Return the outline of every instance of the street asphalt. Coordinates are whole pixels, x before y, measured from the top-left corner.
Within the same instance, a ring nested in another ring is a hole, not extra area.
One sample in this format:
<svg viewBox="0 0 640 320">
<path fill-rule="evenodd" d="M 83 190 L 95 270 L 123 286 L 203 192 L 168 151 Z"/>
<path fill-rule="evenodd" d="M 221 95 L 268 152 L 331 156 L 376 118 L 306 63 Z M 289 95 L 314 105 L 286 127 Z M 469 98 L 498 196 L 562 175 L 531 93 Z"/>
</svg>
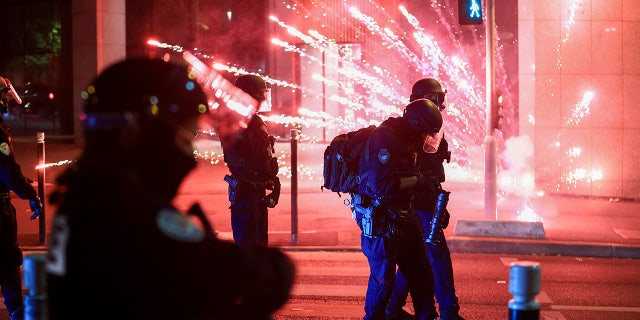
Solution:
<svg viewBox="0 0 640 320">
<path fill-rule="evenodd" d="M 462 253 L 486 253 L 569 256 L 640 259 L 640 201 L 547 194 L 530 197 L 499 193 L 497 215 L 486 215 L 484 208 L 483 182 L 453 177 L 442 185 L 451 192 L 448 209 L 451 214 L 451 222 L 445 233 L 450 251 Z M 284 250 L 360 250 L 360 232 L 351 217 L 351 212 L 344 202 L 347 197 L 320 188 L 322 181 L 322 144 L 298 144 L 298 175 L 297 191 L 292 190 L 289 144 L 282 142 L 275 147 L 283 161 L 281 169 L 282 194 L 278 205 L 269 213 L 270 246 L 280 247 Z M 221 161 L 219 143 L 214 141 L 203 141 L 198 148 L 200 152 L 199 165 L 186 179 L 175 201 L 177 208 L 186 209 L 194 202 L 199 202 L 221 239 L 231 239 L 231 232 L 226 185 L 222 179 L 227 169 Z M 60 161 L 73 161 L 81 151 L 80 146 L 51 139 L 44 144 L 44 163 L 53 164 L 44 171 L 45 195 L 50 190 L 52 181 L 68 164 Z M 19 242 L 24 251 L 46 249 L 46 241 L 39 241 L 46 234 L 37 221 L 30 221 L 27 215 L 28 203 L 13 196 L 13 203 L 19 214 Z M 38 182 L 38 173 L 35 168 L 39 153 L 35 137 L 16 137 L 13 144 L 16 157 L 26 176 Z M 45 224 L 47 231 L 56 208 L 45 207 Z M 535 222 L 524 222 L 520 216 L 534 212 Z"/>
</svg>

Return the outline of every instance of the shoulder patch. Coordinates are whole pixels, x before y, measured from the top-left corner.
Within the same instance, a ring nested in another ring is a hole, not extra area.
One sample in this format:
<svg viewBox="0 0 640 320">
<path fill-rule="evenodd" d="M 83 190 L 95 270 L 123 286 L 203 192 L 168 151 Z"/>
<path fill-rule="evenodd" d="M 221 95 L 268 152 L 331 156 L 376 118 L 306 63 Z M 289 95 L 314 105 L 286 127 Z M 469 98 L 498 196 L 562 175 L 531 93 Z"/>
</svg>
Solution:
<svg viewBox="0 0 640 320">
<path fill-rule="evenodd" d="M 11 151 L 9 146 L 7 142 L 4 142 L 0 143 L 0 152 L 5 155 L 9 155 Z"/>
<path fill-rule="evenodd" d="M 193 224 L 188 217 L 174 210 L 166 208 L 162 208 L 157 214 L 156 219 L 157 224 L 162 233 L 173 239 L 180 241 L 193 243 L 202 241 L 204 238 L 204 233 Z"/>
<path fill-rule="evenodd" d="M 378 153 L 378 160 L 383 164 L 387 164 L 390 159 L 390 154 L 388 150 L 386 149 L 381 149 Z"/>
</svg>

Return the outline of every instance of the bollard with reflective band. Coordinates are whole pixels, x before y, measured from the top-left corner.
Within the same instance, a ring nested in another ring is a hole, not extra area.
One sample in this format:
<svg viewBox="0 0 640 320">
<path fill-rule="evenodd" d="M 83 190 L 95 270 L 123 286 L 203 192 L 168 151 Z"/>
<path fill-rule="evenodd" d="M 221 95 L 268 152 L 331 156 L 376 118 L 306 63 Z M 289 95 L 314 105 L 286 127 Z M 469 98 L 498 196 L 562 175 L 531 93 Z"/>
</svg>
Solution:
<svg viewBox="0 0 640 320">
<path fill-rule="evenodd" d="M 527 261 L 519 261 L 510 263 L 509 291 L 514 297 L 508 302 L 509 310 L 509 320 L 535 320 L 539 319 L 539 311 L 540 307 L 539 303 L 535 300 L 535 296 L 540 292 L 540 287 L 541 271 L 539 263 Z"/>
<path fill-rule="evenodd" d="M 25 287 L 27 288 L 27 293 L 24 298 L 24 304 L 25 320 L 45 320 L 49 319 L 48 304 L 46 269 L 46 254 L 30 254 L 25 256 L 23 263 L 23 275 Z"/>
</svg>

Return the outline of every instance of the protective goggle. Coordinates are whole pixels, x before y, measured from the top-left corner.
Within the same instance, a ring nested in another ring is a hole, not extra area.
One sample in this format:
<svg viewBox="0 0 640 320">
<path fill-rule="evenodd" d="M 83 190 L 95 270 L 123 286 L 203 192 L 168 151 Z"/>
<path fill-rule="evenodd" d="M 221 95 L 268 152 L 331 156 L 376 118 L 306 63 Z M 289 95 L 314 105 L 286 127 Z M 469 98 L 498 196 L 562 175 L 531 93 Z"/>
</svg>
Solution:
<svg viewBox="0 0 640 320">
<path fill-rule="evenodd" d="M 435 103 L 439 110 L 442 111 L 446 108 L 445 100 L 445 96 L 447 92 L 443 92 L 429 92 L 423 95 L 422 97 L 431 101 Z"/>
<path fill-rule="evenodd" d="M 267 88 L 265 92 L 264 91 L 264 96 L 265 100 L 261 101 L 259 106 L 258 109 L 259 112 L 268 112 L 272 111 L 271 94 L 271 88 Z"/>
<path fill-rule="evenodd" d="M 10 83 L 7 87 L 0 89 L 0 93 L 7 95 L 9 95 L 8 99 L 13 99 L 18 104 L 22 104 L 22 100 L 18 93 L 17 93 L 14 88 Z"/>
<path fill-rule="evenodd" d="M 443 128 L 442 126 L 438 132 L 430 133 L 427 134 L 424 142 L 423 147 L 424 152 L 429 153 L 436 153 L 442 140 L 443 136 Z"/>
</svg>

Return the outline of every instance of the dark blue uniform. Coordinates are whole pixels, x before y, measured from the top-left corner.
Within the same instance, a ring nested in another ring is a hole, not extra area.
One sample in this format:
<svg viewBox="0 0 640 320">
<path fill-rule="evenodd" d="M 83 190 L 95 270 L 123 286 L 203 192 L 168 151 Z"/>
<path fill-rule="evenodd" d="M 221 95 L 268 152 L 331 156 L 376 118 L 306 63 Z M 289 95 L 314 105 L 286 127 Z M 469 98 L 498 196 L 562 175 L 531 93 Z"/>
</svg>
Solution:
<svg viewBox="0 0 640 320">
<path fill-rule="evenodd" d="M 248 246 L 268 246 L 268 208 L 265 199 L 267 189 L 280 189 L 280 184 L 277 176 L 278 170 L 277 159 L 273 156 L 274 150 L 274 138 L 268 133 L 266 123 L 257 115 L 250 121 L 246 130 L 241 134 L 233 145 L 227 146 L 223 145 L 224 159 L 231 173 L 229 191 L 229 195 L 231 215 L 231 222 L 234 241 L 238 244 Z"/>
<path fill-rule="evenodd" d="M 435 295 L 439 306 L 441 319 L 459 319 L 458 312 L 460 308 L 458 304 L 458 299 L 455 292 L 452 263 L 450 254 L 443 231 L 439 233 L 439 241 L 434 244 L 427 244 L 426 247 L 435 280 Z M 432 154 L 419 152 L 418 160 L 421 174 L 432 176 L 437 184 L 433 189 L 427 188 L 418 191 L 414 200 L 412 209 L 419 215 L 425 233 L 430 229 L 430 225 L 435 209 L 437 193 L 441 183 L 445 181 L 445 176 L 443 162 L 449 156 L 447 140 L 443 139 L 436 153 Z M 396 281 L 389 303 L 388 310 L 388 315 L 394 315 L 405 305 L 409 289 L 407 280 L 402 271 L 398 269 Z"/>
<path fill-rule="evenodd" d="M 4 298 L 4 302 L 10 314 L 15 314 L 15 319 L 20 319 L 23 308 L 22 293 L 22 282 L 20 274 L 20 266 L 22 262 L 22 253 L 18 246 L 17 233 L 16 210 L 10 201 L 10 190 L 22 199 L 37 199 L 37 193 L 34 188 L 24 176 L 15 159 L 8 128 L 0 116 L 0 285 Z"/>
<path fill-rule="evenodd" d="M 245 248 L 208 236 L 190 222 L 190 217 L 177 211 L 171 204 L 169 199 L 161 199 L 151 193 L 132 169 L 115 166 L 108 161 L 97 159 L 81 159 L 57 179 L 57 186 L 51 197 L 51 202 L 59 205 L 54 219 L 49 246 L 50 259 L 47 264 L 50 310 L 50 319 L 265 319 L 286 301 L 293 279 L 293 264 L 282 252 L 269 248 Z"/>
<path fill-rule="evenodd" d="M 400 190 L 400 178 L 413 176 L 417 173 L 416 162 L 417 148 L 422 146 L 419 136 L 411 130 L 408 122 L 402 118 L 389 118 L 374 131 L 369 141 L 369 145 L 361 159 L 360 172 L 364 172 L 359 188 L 359 194 L 365 196 L 364 205 L 372 209 L 370 222 L 365 214 L 356 213 L 356 218 L 363 231 L 361 238 L 362 251 L 367 258 L 370 266 L 370 274 L 365 304 L 365 319 L 384 319 L 386 307 L 394 284 L 397 266 L 401 267 L 408 281 L 417 319 L 433 319 L 438 315 L 435 311 L 433 277 L 426 252 L 422 228 L 418 217 L 409 210 L 413 193 L 411 189 Z"/>
</svg>

